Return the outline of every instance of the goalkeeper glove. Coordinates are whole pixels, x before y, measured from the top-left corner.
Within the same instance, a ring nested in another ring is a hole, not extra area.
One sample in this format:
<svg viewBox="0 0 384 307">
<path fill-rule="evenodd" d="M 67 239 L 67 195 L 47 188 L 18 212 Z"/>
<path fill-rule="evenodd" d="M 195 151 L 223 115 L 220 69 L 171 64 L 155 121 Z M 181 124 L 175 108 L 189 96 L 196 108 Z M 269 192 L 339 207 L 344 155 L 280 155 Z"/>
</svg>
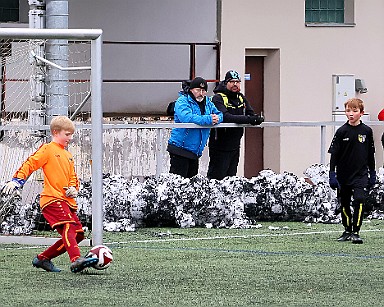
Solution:
<svg viewBox="0 0 384 307">
<path fill-rule="evenodd" d="M 249 116 L 249 123 L 252 125 L 259 125 L 264 122 L 264 117 L 261 115 L 252 115 L 254 116 Z"/>
<path fill-rule="evenodd" d="M 336 175 L 335 171 L 330 171 L 329 174 L 329 182 L 330 186 L 332 189 L 336 189 L 340 187 L 340 185 L 336 177 Z"/>
<path fill-rule="evenodd" d="M 65 189 L 66 191 L 65 193 L 66 197 L 72 198 L 76 198 L 78 196 L 78 192 L 76 188 L 73 186 L 69 187 L 64 187 L 64 191 Z"/>
<path fill-rule="evenodd" d="M 2 193 L 6 195 L 10 195 L 14 191 L 22 187 L 25 181 L 21 179 L 15 178 L 11 179 L 13 180 L 7 182 L 3 187 L 2 189 Z"/>
<path fill-rule="evenodd" d="M 372 188 L 376 183 L 376 172 L 375 170 L 371 170 L 369 173 L 369 188 Z"/>
</svg>

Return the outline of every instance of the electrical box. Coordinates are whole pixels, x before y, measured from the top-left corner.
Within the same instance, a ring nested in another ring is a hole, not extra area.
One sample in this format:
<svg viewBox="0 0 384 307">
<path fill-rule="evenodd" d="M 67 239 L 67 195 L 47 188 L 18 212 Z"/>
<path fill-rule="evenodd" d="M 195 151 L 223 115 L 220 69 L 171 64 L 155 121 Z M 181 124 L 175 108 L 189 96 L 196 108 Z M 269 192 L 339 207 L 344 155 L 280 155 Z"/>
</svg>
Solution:
<svg viewBox="0 0 384 307">
<path fill-rule="evenodd" d="M 356 97 L 355 96 L 355 76 L 353 75 L 333 75 L 333 108 L 332 112 L 339 111 L 344 111 L 344 104 L 348 99 Z"/>
</svg>

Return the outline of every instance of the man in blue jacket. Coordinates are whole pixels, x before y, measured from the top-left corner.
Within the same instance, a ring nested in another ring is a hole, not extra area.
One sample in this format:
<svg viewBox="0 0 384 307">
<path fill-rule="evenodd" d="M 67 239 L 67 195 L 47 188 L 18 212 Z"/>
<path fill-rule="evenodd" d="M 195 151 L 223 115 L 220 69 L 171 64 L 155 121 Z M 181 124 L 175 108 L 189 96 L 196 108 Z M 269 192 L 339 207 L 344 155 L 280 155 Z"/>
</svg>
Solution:
<svg viewBox="0 0 384 307">
<path fill-rule="evenodd" d="M 205 128 L 174 128 L 172 130 L 167 149 L 170 155 L 170 173 L 174 173 L 186 178 L 190 178 L 198 174 L 198 162 L 207 143 L 210 132 L 210 126 L 221 123 L 223 119 L 223 115 L 206 95 L 208 86 L 206 80 L 200 77 L 195 77 L 190 84 L 183 87 L 183 91 L 179 92 L 179 97 L 176 101 L 174 111 L 174 119 L 175 123 L 193 123 L 202 126 L 208 126 Z"/>
</svg>

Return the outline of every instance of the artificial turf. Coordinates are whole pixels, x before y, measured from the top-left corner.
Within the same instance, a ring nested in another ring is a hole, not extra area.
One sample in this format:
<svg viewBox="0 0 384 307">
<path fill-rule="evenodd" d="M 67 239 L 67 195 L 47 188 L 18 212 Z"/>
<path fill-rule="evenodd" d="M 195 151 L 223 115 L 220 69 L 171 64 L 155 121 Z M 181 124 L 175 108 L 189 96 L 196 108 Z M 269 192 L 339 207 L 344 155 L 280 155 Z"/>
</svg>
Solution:
<svg viewBox="0 0 384 307">
<path fill-rule="evenodd" d="M 49 273 L 32 267 L 31 260 L 43 247 L 0 244 L 1 287 L 0 288 L 1 306 L 198 306 L 382 306 L 384 266 L 384 221 L 373 220 L 364 223 L 361 234 L 365 244 L 358 245 L 347 242 L 334 241 L 342 232 L 342 225 L 291 223 L 262 223 L 262 228 L 246 229 L 203 229 L 199 228 L 185 229 L 145 228 L 129 233 L 104 233 L 104 242 L 113 250 L 114 260 L 110 268 L 104 271 L 89 269 L 84 273 L 74 274 L 70 272 L 67 254 L 54 259 L 54 264 L 64 270 L 59 273 Z M 89 248 L 81 247 L 84 255 Z"/>
</svg>

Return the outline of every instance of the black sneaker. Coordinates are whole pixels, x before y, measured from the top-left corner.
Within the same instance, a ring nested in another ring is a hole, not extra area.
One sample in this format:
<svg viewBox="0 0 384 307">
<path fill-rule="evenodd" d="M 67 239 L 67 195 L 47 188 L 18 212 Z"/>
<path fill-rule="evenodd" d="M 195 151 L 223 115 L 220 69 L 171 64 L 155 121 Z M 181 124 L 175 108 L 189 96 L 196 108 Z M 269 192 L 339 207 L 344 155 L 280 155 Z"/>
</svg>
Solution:
<svg viewBox="0 0 384 307">
<path fill-rule="evenodd" d="M 353 244 L 363 244 L 363 240 L 360 237 L 358 233 L 352 233 L 350 237 Z"/>
<path fill-rule="evenodd" d="M 351 233 L 347 231 L 344 231 L 341 236 L 337 239 L 337 241 L 342 242 L 346 241 L 350 241 L 351 239 Z"/>
<path fill-rule="evenodd" d="M 61 269 L 57 268 L 51 261 L 51 260 L 46 259 L 42 260 L 39 260 L 37 256 L 33 259 L 32 264 L 33 266 L 37 268 L 41 268 L 49 272 L 61 272 Z"/>
<path fill-rule="evenodd" d="M 83 271 L 86 268 L 94 266 L 98 261 L 98 258 L 88 258 L 80 257 L 71 264 L 70 268 L 71 272 L 76 273 Z"/>
</svg>

